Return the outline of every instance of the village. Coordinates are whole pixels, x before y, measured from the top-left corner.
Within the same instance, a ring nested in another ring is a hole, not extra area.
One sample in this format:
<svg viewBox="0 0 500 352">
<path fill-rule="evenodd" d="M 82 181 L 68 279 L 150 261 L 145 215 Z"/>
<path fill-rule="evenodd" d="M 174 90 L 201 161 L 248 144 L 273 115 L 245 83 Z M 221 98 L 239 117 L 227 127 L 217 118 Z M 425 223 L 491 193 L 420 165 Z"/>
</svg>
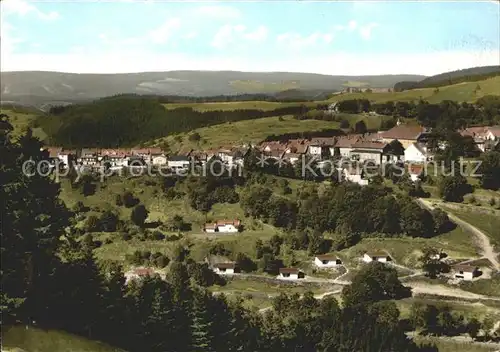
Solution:
<svg viewBox="0 0 500 352">
<path fill-rule="evenodd" d="M 114 171 L 125 167 L 140 166 L 166 167 L 173 171 L 188 169 L 191 164 L 203 166 L 213 158 L 217 158 L 229 169 L 243 166 L 245 157 L 251 148 L 257 149 L 265 159 L 272 159 L 294 165 L 302 158 L 308 156 L 317 160 L 319 166 L 327 160 L 336 160 L 340 166 L 345 161 L 378 166 L 390 163 L 402 162 L 421 165 L 434 159 L 434 153 L 427 148 L 427 142 L 430 131 L 420 126 L 399 124 L 391 129 L 374 133 L 356 134 L 348 134 L 340 136 L 264 141 L 256 145 L 251 144 L 228 146 L 207 150 L 183 150 L 175 155 L 169 155 L 160 148 L 112 149 L 84 148 L 80 150 L 69 150 L 58 147 L 46 147 L 50 160 L 61 162 L 63 166 L 74 165 L 91 170 L 105 166 Z M 480 127 L 472 127 L 459 131 L 461 135 L 472 139 L 478 153 L 486 152 L 497 147 L 500 141 L 500 126 L 484 126 Z M 368 180 L 363 180 L 359 174 L 354 174 L 348 169 L 345 174 L 347 180 L 367 185 Z"/>
<path fill-rule="evenodd" d="M 369 181 L 360 169 L 351 166 L 370 164 L 379 167 L 386 164 L 405 163 L 409 177 L 414 182 L 418 180 L 426 163 L 433 161 L 434 155 L 427 147 L 427 142 L 430 131 L 418 125 L 409 125 L 398 123 L 395 127 L 386 131 L 362 134 L 349 134 L 338 136 L 264 141 L 255 145 L 236 145 L 207 150 L 184 150 L 174 155 L 168 155 L 159 148 L 123 149 L 83 149 L 79 151 L 53 147 L 46 148 L 50 159 L 68 166 L 75 162 L 77 166 L 90 170 L 102 168 L 106 163 L 109 170 L 118 170 L 129 167 L 144 167 L 165 168 L 173 172 L 188 170 L 191 165 L 204 166 L 211 160 L 218 160 L 229 170 L 243 167 L 245 158 L 252 148 L 258 151 L 263 157 L 280 163 L 284 162 L 293 166 L 300 162 L 302 158 L 314 158 L 320 167 L 327 161 L 335 161 L 338 169 L 342 170 L 343 180 L 367 186 Z M 500 126 L 470 127 L 459 132 L 463 137 L 472 138 L 478 153 L 489 151 L 500 144 Z M 214 235 L 235 234 L 244 231 L 244 225 L 240 219 L 221 219 L 203 224 L 203 233 Z M 474 281 L 481 276 L 480 268 L 474 265 L 452 262 L 451 271 L 447 276 L 452 280 L 461 281 Z M 346 267 L 345 263 L 337 255 L 318 255 L 311 259 L 312 266 L 318 270 L 328 269 L 335 270 Z M 318 280 L 308 276 L 302 269 L 294 267 L 282 267 L 275 279 L 296 282 Z M 354 260 L 362 264 L 377 262 L 389 265 L 396 265 L 390 254 L 384 251 L 367 251 Z M 237 263 L 228 261 L 209 262 L 210 267 L 216 274 L 226 276 L 243 275 Z M 151 268 L 135 268 L 125 273 L 128 281 L 161 272 Z M 435 259 L 441 261 L 447 256 L 438 255 Z"/>
</svg>

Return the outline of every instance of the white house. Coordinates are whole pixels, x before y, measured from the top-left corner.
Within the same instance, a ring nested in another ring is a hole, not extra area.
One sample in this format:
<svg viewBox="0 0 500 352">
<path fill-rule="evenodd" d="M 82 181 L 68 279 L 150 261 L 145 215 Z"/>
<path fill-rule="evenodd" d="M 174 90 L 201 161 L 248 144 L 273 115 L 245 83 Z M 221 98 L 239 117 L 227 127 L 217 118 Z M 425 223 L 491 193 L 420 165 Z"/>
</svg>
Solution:
<svg viewBox="0 0 500 352">
<path fill-rule="evenodd" d="M 369 184 L 369 180 L 363 178 L 363 169 L 360 167 L 350 167 L 348 168 L 344 168 L 343 171 L 343 176 L 345 180 L 364 186 Z"/>
<path fill-rule="evenodd" d="M 305 273 L 300 270 L 296 268 L 280 268 L 279 271 L 278 279 L 289 280 L 296 280 L 305 278 Z"/>
<path fill-rule="evenodd" d="M 336 256 L 332 255 L 317 255 L 314 260 L 314 264 L 319 268 L 329 268 L 336 267 L 342 265 L 342 261 Z"/>
<path fill-rule="evenodd" d="M 410 179 L 414 182 L 415 182 L 421 179 L 419 178 L 423 171 L 424 170 L 423 165 L 409 165 L 408 169 L 408 173 L 410 177 Z"/>
<path fill-rule="evenodd" d="M 363 254 L 362 260 L 363 262 L 368 263 L 375 261 L 379 262 L 384 263 L 392 261 L 391 257 L 386 253 L 384 252 L 367 252 Z"/>
<path fill-rule="evenodd" d="M 186 156 L 180 155 L 176 155 L 174 156 L 170 156 L 167 161 L 167 166 L 172 169 L 176 170 L 181 169 L 186 169 L 189 167 L 190 163 L 190 158 Z"/>
<path fill-rule="evenodd" d="M 460 279 L 468 281 L 474 280 L 472 279 L 478 276 L 479 276 L 479 272 L 478 267 L 476 267 L 469 265 L 454 265 L 453 268 L 454 277 Z"/>
<path fill-rule="evenodd" d="M 423 163 L 432 159 L 432 154 L 428 152 L 427 148 L 424 144 L 418 143 L 413 143 L 405 149 L 404 154 L 404 161 L 408 163 L 408 162 Z"/>
<path fill-rule="evenodd" d="M 161 155 L 156 155 L 152 156 L 152 164 L 157 166 L 166 165 L 168 161 L 167 157 L 165 155 L 159 154 Z"/>
<path fill-rule="evenodd" d="M 240 220 L 218 220 L 217 222 L 213 223 L 208 223 L 204 225 L 204 231 L 208 233 L 213 233 L 217 232 L 226 233 L 235 233 L 239 231 L 240 229 L 241 224 Z"/>
<path fill-rule="evenodd" d="M 213 269 L 214 272 L 221 275 L 230 275 L 239 272 L 238 268 L 234 262 L 230 262 L 232 263 L 220 263 L 214 264 Z"/>
</svg>

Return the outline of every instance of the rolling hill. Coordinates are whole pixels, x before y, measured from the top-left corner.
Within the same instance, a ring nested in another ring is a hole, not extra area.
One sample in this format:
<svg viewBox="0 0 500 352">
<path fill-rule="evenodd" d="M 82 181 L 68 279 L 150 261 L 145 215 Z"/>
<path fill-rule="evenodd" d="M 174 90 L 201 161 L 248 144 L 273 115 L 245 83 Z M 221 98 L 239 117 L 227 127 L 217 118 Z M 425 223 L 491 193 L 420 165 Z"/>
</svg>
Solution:
<svg viewBox="0 0 500 352">
<path fill-rule="evenodd" d="M 361 81 L 373 87 L 393 87 L 395 83 L 401 81 L 422 80 L 425 76 L 411 75 L 349 76 L 334 76 L 305 73 L 273 72 L 203 71 L 179 71 L 114 74 L 82 74 L 34 71 L 2 72 L 0 76 L 2 103 L 7 101 L 37 105 L 50 102 L 72 102 L 92 99 L 119 94 L 177 95 L 196 96 L 232 95 L 246 93 L 261 93 L 272 94 L 284 91 L 313 91 L 315 95 L 324 90 L 330 93 L 342 89 L 345 83 Z"/>
<path fill-rule="evenodd" d="M 495 77 L 473 82 L 463 82 L 455 84 L 443 86 L 436 88 L 423 88 L 407 90 L 400 92 L 376 93 L 367 93 L 369 92 L 338 94 L 328 100 L 332 102 L 350 99 L 367 99 L 373 102 L 400 101 L 417 101 L 421 99 L 425 100 L 431 103 L 438 103 L 444 100 L 451 100 L 461 102 L 467 102 L 471 103 L 476 101 L 480 98 L 487 95 L 500 95 L 500 76 Z"/>
</svg>

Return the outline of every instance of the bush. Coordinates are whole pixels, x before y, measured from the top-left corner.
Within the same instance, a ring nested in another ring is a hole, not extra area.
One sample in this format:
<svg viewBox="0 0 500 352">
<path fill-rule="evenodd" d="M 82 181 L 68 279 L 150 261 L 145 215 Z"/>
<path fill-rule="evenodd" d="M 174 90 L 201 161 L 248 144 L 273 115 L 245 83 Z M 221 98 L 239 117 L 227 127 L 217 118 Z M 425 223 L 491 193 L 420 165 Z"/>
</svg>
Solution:
<svg viewBox="0 0 500 352">
<path fill-rule="evenodd" d="M 139 203 L 139 199 L 136 198 L 131 192 L 127 191 L 121 197 L 123 205 L 125 205 L 125 207 L 130 208 L 135 206 Z"/>
<path fill-rule="evenodd" d="M 82 201 L 78 201 L 73 207 L 73 212 L 78 213 L 86 212 L 88 209 L 84 204 Z"/>
<path fill-rule="evenodd" d="M 340 124 L 340 128 L 347 129 L 345 128 L 350 128 L 350 124 L 348 120 L 344 119 L 342 120 L 341 120 Z"/>
<path fill-rule="evenodd" d="M 151 235 L 150 234 L 149 239 L 157 241 L 166 239 L 165 238 L 165 235 L 161 233 L 162 232 L 155 230 L 157 231 L 153 231 Z"/>
<path fill-rule="evenodd" d="M 190 134 L 188 138 L 189 141 L 200 141 L 201 137 L 199 133 L 195 132 L 191 134 Z"/>
<path fill-rule="evenodd" d="M 132 235 L 128 233 L 123 233 L 121 234 L 122 240 L 127 241 L 131 240 L 132 239 Z"/>
<path fill-rule="evenodd" d="M 87 219 L 85 223 L 85 227 L 86 231 L 91 232 L 95 232 L 99 230 L 99 219 L 94 215 L 90 215 Z"/>
</svg>

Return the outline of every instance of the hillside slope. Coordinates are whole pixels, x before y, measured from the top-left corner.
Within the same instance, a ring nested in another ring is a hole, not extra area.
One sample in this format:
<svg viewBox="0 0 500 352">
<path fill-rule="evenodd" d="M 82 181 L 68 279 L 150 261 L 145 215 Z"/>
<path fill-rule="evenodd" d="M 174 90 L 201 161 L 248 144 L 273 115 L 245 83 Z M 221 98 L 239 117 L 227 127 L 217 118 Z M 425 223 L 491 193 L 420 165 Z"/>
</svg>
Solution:
<svg viewBox="0 0 500 352">
<path fill-rule="evenodd" d="M 474 102 L 480 98 L 487 95 L 500 95 L 500 76 L 495 77 L 475 82 L 466 82 L 435 88 L 425 88 L 408 90 L 400 92 L 378 93 L 349 93 L 336 95 L 328 100 L 333 102 L 343 100 L 364 98 L 375 102 L 398 101 L 416 101 L 420 99 L 426 100 L 431 103 L 438 103 L 444 100 L 451 100 L 461 102 Z"/>
<path fill-rule="evenodd" d="M 2 101 L 19 101 L 25 103 L 40 102 L 44 100 L 78 100 L 96 98 L 124 93 L 167 95 L 210 96 L 223 94 L 228 95 L 242 93 L 273 93 L 292 89 L 319 90 L 326 90 L 330 92 L 340 90 L 345 82 L 352 81 L 363 81 L 374 87 L 392 87 L 395 83 L 405 80 L 422 80 L 425 76 L 411 75 L 351 76 L 334 76 L 305 73 L 271 72 L 205 71 L 179 71 L 118 74 L 80 74 L 53 72 L 27 71 L 25 72 L 2 72 L 0 76 Z"/>
</svg>

